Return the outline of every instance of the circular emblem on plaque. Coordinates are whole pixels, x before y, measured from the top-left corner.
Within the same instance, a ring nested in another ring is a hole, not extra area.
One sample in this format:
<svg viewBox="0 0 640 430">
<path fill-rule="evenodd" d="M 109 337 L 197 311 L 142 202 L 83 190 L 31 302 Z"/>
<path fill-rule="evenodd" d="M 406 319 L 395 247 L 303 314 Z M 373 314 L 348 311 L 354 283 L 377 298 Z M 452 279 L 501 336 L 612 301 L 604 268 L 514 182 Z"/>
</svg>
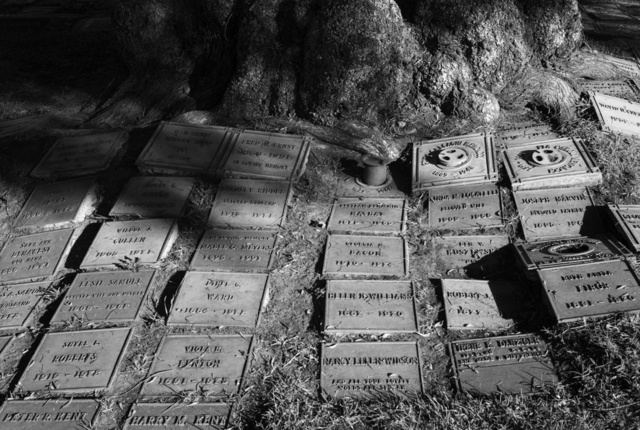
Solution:
<svg viewBox="0 0 640 430">
<path fill-rule="evenodd" d="M 595 252 L 595 248 L 591 245 L 587 243 L 581 242 L 571 242 L 553 246 L 552 246 L 547 249 L 550 254 L 561 256 L 567 256 L 576 257 L 585 256 Z"/>
<path fill-rule="evenodd" d="M 552 166 L 556 167 L 564 164 L 568 162 L 571 157 L 570 154 L 562 150 L 554 148 L 544 148 L 542 149 L 538 149 L 532 152 L 531 156 L 531 160 L 535 165 L 540 166 Z"/>
<path fill-rule="evenodd" d="M 472 154 L 470 150 L 463 146 L 451 146 L 443 149 L 438 152 L 437 157 L 438 167 L 445 169 L 457 169 L 469 164 L 472 160 Z"/>
</svg>

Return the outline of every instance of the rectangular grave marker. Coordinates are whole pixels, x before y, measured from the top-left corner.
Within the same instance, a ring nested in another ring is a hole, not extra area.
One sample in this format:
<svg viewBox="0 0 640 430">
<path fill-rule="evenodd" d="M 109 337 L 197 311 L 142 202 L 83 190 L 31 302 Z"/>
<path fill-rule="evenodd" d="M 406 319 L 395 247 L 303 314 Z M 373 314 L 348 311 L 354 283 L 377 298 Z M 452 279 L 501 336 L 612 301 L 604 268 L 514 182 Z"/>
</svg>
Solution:
<svg viewBox="0 0 640 430">
<path fill-rule="evenodd" d="M 241 387 L 243 377 L 250 355 L 252 336 L 248 335 L 167 335 L 162 341 L 155 356 L 149 374 L 157 376 L 148 381 L 142 386 L 141 396 L 170 396 L 189 391 L 200 390 L 207 392 L 209 397 L 219 397 L 224 395 L 237 393 Z"/>
<path fill-rule="evenodd" d="M 630 16 L 623 10 L 617 5 L 613 4 L 604 4 L 590 5 L 584 4 L 586 5 L 580 5 L 581 8 L 591 15 L 596 19 L 602 21 L 631 21 L 636 20 Z"/>
<path fill-rule="evenodd" d="M 50 282 L 41 282 L 39 283 L 32 283 L 9 286 L 0 286 L 0 330 L 15 329 L 21 329 L 28 323 L 36 307 L 41 300 L 44 290 L 51 286 Z"/>
<path fill-rule="evenodd" d="M 624 135 L 635 137 L 640 137 L 640 104 L 631 102 L 615 97 L 613 97 L 598 93 L 589 93 L 590 99 L 592 104 L 595 109 L 603 130 L 614 133 L 620 133 Z"/>
<path fill-rule="evenodd" d="M 576 236 L 600 233 L 605 229 L 589 190 L 585 187 L 574 187 L 543 190 L 522 191 L 514 192 L 514 198 L 518 211 L 525 237 L 528 241 L 546 239 L 557 237 Z"/>
<path fill-rule="evenodd" d="M 593 92 L 614 97 L 627 99 L 631 97 L 637 97 L 640 93 L 640 88 L 634 79 L 629 79 L 627 80 L 621 80 L 617 81 L 613 80 L 604 81 L 580 80 L 578 84 L 582 92 L 585 93 Z"/>
<path fill-rule="evenodd" d="M 429 225 L 434 228 L 443 229 L 474 229 L 492 227 L 504 227 L 504 221 L 502 215 L 502 200 L 499 188 L 491 183 L 482 185 L 475 185 L 434 189 L 429 190 Z"/>
<path fill-rule="evenodd" d="M 399 395 L 422 392 L 421 366 L 417 344 L 413 342 L 378 342 L 374 343 L 360 342 L 340 343 L 330 346 L 322 343 L 321 356 L 321 387 L 324 392 L 331 397 L 342 398 L 346 397 L 360 399 L 382 394 Z"/>
<path fill-rule="evenodd" d="M 523 123 L 511 124 L 501 129 L 495 136 L 495 140 L 496 144 L 508 147 L 510 145 L 543 141 L 556 139 L 560 136 L 553 131 L 550 126 L 543 124 L 537 124 L 533 122 L 527 122 Z"/>
<path fill-rule="evenodd" d="M 640 282 L 631 265 L 627 261 L 616 260 L 539 270 L 538 275 L 542 284 L 545 298 L 552 313 L 560 323 L 574 321 L 586 317 L 594 317 L 605 316 L 615 312 L 640 311 Z"/>
<path fill-rule="evenodd" d="M 115 328 L 111 329 L 89 330 L 71 332 L 46 333 L 37 348 L 18 385 L 25 391 L 80 392 L 90 392 L 108 388 L 115 376 L 132 332 L 131 328 Z"/>
<path fill-rule="evenodd" d="M 623 59 L 608 55 L 601 54 L 603 60 L 615 66 L 631 75 L 640 76 L 640 66 L 634 61 L 625 60 Z M 624 31 L 625 30 L 630 33 L 636 33 L 640 27 L 640 22 L 636 23 L 626 23 L 622 22 L 610 23 L 602 22 L 597 24 L 599 29 L 605 31 L 609 31 L 613 30 L 615 32 L 620 30 Z"/>
<path fill-rule="evenodd" d="M 483 277 L 497 271 L 504 270 L 507 262 L 508 258 L 510 240 L 508 236 L 497 235 L 493 236 L 451 236 L 433 237 L 432 240 L 438 256 L 445 270 L 458 269 L 464 269 L 470 276 L 477 277 L 475 276 Z"/>
<path fill-rule="evenodd" d="M 52 116 L 48 114 L 33 116 L 0 122 L 0 139 L 15 135 L 21 134 L 32 130 L 40 128 L 46 124 Z"/>
<path fill-rule="evenodd" d="M 47 280 L 52 279 L 56 272 L 64 266 L 65 259 L 69 252 L 72 243 L 73 229 L 66 229 L 14 237 L 6 242 L 0 254 L 0 284 Z"/>
<path fill-rule="evenodd" d="M 51 323 L 57 323 L 77 319 L 89 322 L 130 322 L 136 319 L 140 311 L 147 292 L 154 278 L 155 270 L 141 270 L 136 272 L 131 271 L 117 272 L 95 272 L 78 274 L 74 280 L 53 317 Z"/>
<path fill-rule="evenodd" d="M 205 430 L 221 430 L 226 428 L 231 409 L 229 405 L 224 403 L 193 404 L 179 403 L 135 403 L 125 422 L 123 430 L 166 430 L 178 428 Z"/>
<path fill-rule="evenodd" d="M 30 174 L 36 177 L 71 177 L 89 175 L 107 169 L 118 151 L 128 138 L 128 133 L 124 131 L 110 133 L 76 136 L 63 138 L 57 141 L 49 150 Z"/>
<path fill-rule="evenodd" d="M 346 231 L 354 233 L 400 233 L 404 231 L 406 226 L 406 211 L 405 213 L 406 202 L 402 199 L 378 199 L 342 198 L 334 202 L 328 226 L 329 231 Z"/>
<path fill-rule="evenodd" d="M 224 226 L 276 228 L 285 222 L 287 207 L 291 193 L 291 183 L 282 181 L 239 179 L 226 179 L 221 182 L 212 207 L 208 222 L 209 227 Z"/>
<path fill-rule="evenodd" d="M 195 182 L 193 178 L 175 177 L 134 177 L 127 184 L 108 215 L 112 216 L 133 215 L 143 218 L 177 218 L 183 213 L 187 200 Z"/>
<path fill-rule="evenodd" d="M 247 271 L 266 272 L 271 266 L 278 235 L 276 231 L 234 230 L 210 229 L 205 232 L 199 243 L 191 263 L 191 269 L 205 271 L 213 270 L 234 271 Z"/>
<path fill-rule="evenodd" d="M 80 223 L 95 210 L 98 200 L 95 190 L 95 180 L 90 178 L 39 185 L 34 189 L 15 221 L 14 227 L 18 229 L 33 230 L 39 228 L 53 229 L 73 226 L 74 223 Z"/>
<path fill-rule="evenodd" d="M 335 281 L 327 281 L 325 313 L 325 332 L 336 333 L 379 333 L 414 332 L 418 331 L 417 315 L 415 307 L 413 286 L 410 281 Z"/>
<path fill-rule="evenodd" d="M 115 268 L 115 264 L 126 265 L 135 261 L 144 265 L 152 265 L 159 262 L 167 256 L 178 235 L 177 225 L 173 219 L 152 219 L 148 220 L 122 221 L 107 222 L 101 225 L 98 233 L 81 264 L 81 268 L 104 268 L 108 267 Z"/>
<path fill-rule="evenodd" d="M 361 236 L 341 235 L 329 235 L 324 256 L 323 274 L 338 276 L 361 275 L 384 275 L 403 276 L 407 274 L 408 268 L 408 252 L 403 238 L 394 237 Z"/>
<path fill-rule="evenodd" d="M 59 399 L 55 400 L 49 399 L 47 400 L 33 400 L 7 401 L 0 409 L 0 420 L 3 430 L 70 430 L 91 428 L 100 406 L 99 402 L 95 400 Z"/>
<path fill-rule="evenodd" d="M 636 252 L 640 252 L 640 205 L 608 205 L 609 216 L 613 219 L 616 228 L 627 245 Z"/>
<path fill-rule="evenodd" d="M 0 336 L 0 355 L 3 353 L 10 343 L 13 338 L 13 336 Z"/>
<path fill-rule="evenodd" d="M 221 326 L 256 327 L 259 321 L 260 310 L 265 306 L 268 299 L 268 275 L 262 274 L 222 273 L 206 272 L 187 272 L 181 284 L 173 304 L 168 320 L 168 325 Z"/>
<path fill-rule="evenodd" d="M 459 389 L 472 393 L 481 394 L 489 394 L 499 392 L 514 394 L 527 394 L 534 391 L 535 387 L 557 383 L 557 377 L 553 366 L 548 356 L 548 348 L 545 342 L 534 335 L 517 335 L 456 341 L 449 344 L 450 355 L 456 375 Z"/>
</svg>

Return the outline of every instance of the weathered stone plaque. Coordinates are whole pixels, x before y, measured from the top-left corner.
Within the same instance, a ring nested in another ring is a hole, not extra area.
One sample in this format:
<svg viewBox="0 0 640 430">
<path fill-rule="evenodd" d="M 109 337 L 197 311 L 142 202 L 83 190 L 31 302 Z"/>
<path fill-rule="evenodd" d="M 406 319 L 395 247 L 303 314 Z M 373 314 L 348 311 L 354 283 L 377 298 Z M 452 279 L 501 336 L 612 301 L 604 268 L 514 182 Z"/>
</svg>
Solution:
<svg viewBox="0 0 640 430">
<path fill-rule="evenodd" d="M 617 97 L 613 97 L 598 93 L 589 93 L 590 99 L 600 122 L 603 130 L 614 133 L 619 133 L 634 137 L 640 137 L 640 104 L 627 101 Z"/>
<path fill-rule="evenodd" d="M 228 404 L 222 403 L 189 404 L 183 403 L 135 403 L 132 408 L 125 422 L 123 430 L 168 430 L 181 428 L 199 430 L 221 430 L 226 428 L 231 409 Z"/>
<path fill-rule="evenodd" d="M 151 139 L 139 157 L 136 163 L 142 170 L 153 172 L 169 174 L 174 173 L 194 174 L 216 169 L 217 163 L 224 151 L 229 139 L 229 129 L 224 127 L 204 126 L 180 123 L 164 122 L 159 125 Z"/>
<path fill-rule="evenodd" d="M 608 205 L 608 209 L 610 216 L 613 220 L 616 228 L 627 245 L 636 252 L 640 252 L 640 205 Z"/>
<path fill-rule="evenodd" d="M 481 277 L 492 273 L 504 269 L 507 261 L 510 242 L 509 237 L 504 235 L 496 235 L 492 236 L 445 236 L 432 238 L 438 256 L 446 270 L 455 269 L 464 269 L 471 276 L 477 275 Z"/>
<path fill-rule="evenodd" d="M 589 190 L 585 187 L 573 187 L 542 190 L 518 191 L 514 193 L 514 198 L 518 211 L 525 237 L 528 241 L 546 239 L 556 237 L 579 236 L 600 233 L 605 229 L 600 218 Z"/>
<path fill-rule="evenodd" d="M 321 353 L 321 388 L 327 395 L 338 398 L 366 398 L 371 396 L 388 395 L 399 395 L 422 392 L 421 366 L 417 344 L 413 342 L 378 342 L 374 343 L 355 342 L 351 343 L 340 343 L 329 346 L 323 343 Z"/>
<path fill-rule="evenodd" d="M 518 123 L 507 126 L 501 129 L 495 136 L 495 140 L 496 144 L 508 147 L 510 145 L 558 139 L 559 135 L 553 131 L 549 125 L 541 124 L 537 124 L 533 122 L 526 122 L 524 123 Z"/>
<path fill-rule="evenodd" d="M 406 195 L 400 190 L 390 174 L 388 177 L 386 182 L 379 186 L 368 186 L 363 181 L 358 178 L 344 174 L 340 174 L 337 192 L 338 197 L 365 198 L 402 198 Z"/>
<path fill-rule="evenodd" d="M 197 248 L 191 263 L 191 269 L 206 271 L 212 270 L 233 271 L 247 271 L 266 272 L 271 266 L 273 259 L 273 253 L 277 240 L 277 231 L 235 230 L 209 229 L 205 232 Z"/>
<path fill-rule="evenodd" d="M 507 336 L 464 340 L 449 343 L 449 350 L 455 372 L 459 389 L 476 394 L 489 394 L 499 392 L 514 394 L 527 394 L 544 385 L 551 385 L 557 383 L 557 377 L 552 363 L 548 355 L 548 348 L 545 342 L 533 334 Z"/>
<path fill-rule="evenodd" d="M 284 223 L 286 215 L 287 207 L 291 192 L 291 183 L 283 181 L 236 179 L 226 179 L 221 182 L 212 207 L 208 222 L 210 227 L 220 226 L 255 227 L 269 227 L 276 228 Z"/>
<path fill-rule="evenodd" d="M 107 388 L 114 378 L 132 332 L 131 328 L 114 328 L 110 329 L 90 330 L 71 332 L 62 332 L 45 334 L 21 379 L 18 386 L 26 391 L 77 392 L 89 392 Z"/>
<path fill-rule="evenodd" d="M 640 66 L 636 62 L 632 61 L 626 60 L 612 56 L 606 55 L 602 55 L 604 61 L 614 65 L 620 69 L 632 75 L 640 76 Z M 604 23 L 598 23 L 598 27 L 603 30 L 611 29 Z M 637 24 L 633 24 L 632 27 L 637 35 L 638 26 Z M 612 25 L 616 25 L 620 23 L 616 23 Z"/>
<path fill-rule="evenodd" d="M 614 97 L 627 99 L 630 97 L 637 97 L 640 93 L 640 88 L 634 79 L 629 79 L 627 80 L 621 80 L 617 81 L 613 80 L 604 81 L 584 80 L 580 80 L 578 84 L 582 92 L 585 93 L 593 92 Z"/>
<path fill-rule="evenodd" d="M 418 329 L 413 287 L 410 281 L 334 281 L 327 281 L 325 312 L 325 332 L 336 333 L 370 333 L 416 332 Z"/>
<path fill-rule="evenodd" d="M 14 228 L 32 230 L 39 228 L 51 229 L 68 227 L 81 222 L 94 211 L 98 200 L 94 187 L 95 180 L 91 178 L 45 184 L 36 187 L 29 197 L 14 223 Z"/>
<path fill-rule="evenodd" d="M 240 390 L 243 376 L 250 354 L 252 336 L 248 335 L 167 335 L 161 343 L 150 370 L 149 375 L 155 375 L 142 386 L 141 396 L 175 396 L 188 391 L 199 390 L 207 392 L 209 397 L 218 397 L 234 394 Z"/>
<path fill-rule="evenodd" d="M 413 152 L 413 175 L 412 182 L 414 191 L 449 185 L 461 185 L 478 183 L 495 182 L 497 177 L 493 138 L 488 134 L 473 134 L 443 139 L 414 143 Z"/>
<path fill-rule="evenodd" d="M 51 323 L 58 323 L 75 319 L 91 322 L 128 322 L 133 321 L 137 318 L 147 292 L 153 280 L 155 271 L 151 270 L 142 270 L 138 271 L 98 272 L 82 273 L 77 275 L 52 319 Z"/>
<path fill-rule="evenodd" d="M 0 336 L 0 355 L 4 352 L 5 348 L 7 348 L 9 344 L 13 337 L 14 336 Z"/>
<path fill-rule="evenodd" d="M 0 286 L 0 330 L 5 329 L 18 329 L 23 328 L 30 318 L 42 297 L 44 290 L 50 286 L 50 282 L 41 282 L 39 283 L 32 283 L 9 286 Z"/>
<path fill-rule="evenodd" d="M 176 218 L 180 216 L 185 208 L 188 197 L 194 185 L 194 179 L 182 177 L 133 177 L 126 186 L 110 212 L 110 216 L 134 215 L 143 218 L 165 217 L 170 218 Z"/>
<path fill-rule="evenodd" d="M 165 258 L 169 252 L 178 235 L 177 226 L 174 219 L 152 219 L 146 220 L 108 222 L 102 224 L 96 236 L 81 265 L 82 268 L 90 268 L 109 267 L 114 268 L 116 264 L 126 265 L 132 263 L 152 265 Z"/>
<path fill-rule="evenodd" d="M 3 430 L 70 430 L 92 428 L 92 424 L 98 412 L 100 403 L 95 400 L 62 399 L 50 400 L 36 400 L 8 401 L 0 409 L 0 422 Z"/>
<path fill-rule="evenodd" d="M 260 178 L 289 181 L 298 179 L 304 171 L 310 147 L 309 139 L 301 136 L 254 131 L 242 131 L 234 136 L 229 152 L 226 156 L 224 165 L 221 169 L 223 176 L 249 178 Z"/>
<path fill-rule="evenodd" d="M 631 17 L 616 4 L 593 4 L 591 5 L 585 4 L 580 6 L 581 8 L 591 15 L 596 19 L 602 21 L 616 21 L 635 20 Z"/>
<path fill-rule="evenodd" d="M 504 281 L 491 281 L 448 279 L 442 279 L 442 284 L 447 324 L 447 329 L 458 330 L 479 330 L 483 329 L 496 330 L 502 330 L 513 326 L 515 318 L 523 312 L 523 290 L 513 283 Z"/>
<path fill-rule="evenodd" d="M 615 260 L 539 270 L 538 272 L 549 308 L 559 322 L 568 322 L 580 319 L 584 317 L 593 317 L 604 316 L 615 312 L 640 311 L 640 281 L 629 263 L 621 260 Z"/>
<path fill-rule="evenodd" d="M 483 184 L 481 185 L 474 185 L 433 189 L 429 190 L 429 225 L 434 228 L 445 229 L 474 229 L 492 227 L 504 227 L 504 221 L 502 215 L 502 202 L 500 189 L 492 184 Z"/>
<path fill-rule="evenodd" d="M 579 139 L 558 139 L 537 143 L 514 145 L 504 150 L 504 160 L 506 169 L 514 191 L 555 187 L 584 186 L 596 185 L 602 182 L 602 175 Z"/>
<path fill-rule="evenodd" d="M 403 199 L 373 199 L 343 198 L 337 200 L 333 206 L 328 226 L 329 231 L 346 231 L 354 233 L 402 233 L 405 229 L 406 217 L 405 208 L 406 204 Z"/>
<path fill-rule="evenodd" d="M 24 282 L 46 280 L 51 279 L 59 269 L 63 267 L 65 259 L 69 252 L 72 243 L 73 229 L 65 229 L 15 237 L 6 242 L 0 254 L 0 284 L 6 284 L 20 281 Z"/>
<path fill-rule="evenodd" d="M 358 236 L 352 235 L 329 235 L 324 256 L 323 274 L 339 276 L 360 275 L 386 275 L 403 276 L 407 274 L 409 257 L 404 239 L 399 237 Z"/>
<path fill-rule="evenodd" d="M 54 144 L 30 174 L 36 177 L 69 177 L 89 175 L 106 169 L 120 148 L 128 137 L 128 133 L 124 131 L 109 133 L 77 136 L 62 138 Z"/>
<path fill-rule="evenodd" d="M 187 272 L 181 284 L 168 319 L 168 325 L 223 326 L 256 327 L 259 321 L 260 310 L 266 303 L 268 299 L 268 274 L 229 273 L 207 272 Z"/>
</svg>

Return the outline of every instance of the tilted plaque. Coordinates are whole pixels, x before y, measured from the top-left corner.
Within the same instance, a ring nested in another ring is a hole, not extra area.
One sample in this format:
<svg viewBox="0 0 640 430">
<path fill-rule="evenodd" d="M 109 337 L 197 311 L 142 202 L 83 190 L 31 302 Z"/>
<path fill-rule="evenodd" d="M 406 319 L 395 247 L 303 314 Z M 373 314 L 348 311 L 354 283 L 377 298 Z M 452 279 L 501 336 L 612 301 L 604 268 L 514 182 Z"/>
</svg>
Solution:
<svg viewBox="0 0 640 430">
<path fill-rule="evenodd" d="M 617 5 L 615 4 L 581 4 L 579 7 L 599 21 L 624 21 L 626 20 L 630 21 L 635 19 L 630 16 Z"/>
<path fill-rule="evenodd" d="M 502 146 L 509 147 L 509 145 L 537 142 L 556 139 L 560 136 L 548 125 L 543 125 L 532 122 L 526 122 L 524 123 L 518 123 L 509 125 L 503 128 L 495 134 L 495 143 Z"/>
<path fill-rule="evenodd" d="M 417 343 L 413 342 L 355 342 L 351 343 L 340 343 L 333 345 L 322 344 L 321 355 L 321 376 L 320 380 L 321 388 L 327 395 L 337 398 L 354 398 L 359 399 L 383 395 L 402 395 L 418 393 L 422 393 L 422 386 L 421 365 Z"/>
<path fill-rule="evenodd" d="M 343 174 L 338 174 L 337 196 L 351 198 L 403 198 L 406 194 L 399 190 L 397 185 L 392 176 L 389 173 L 387 180 L 382 184 L 378 186 L 370 186 L 366 184 L 359 178 L 342 173 Z"/>
<path fill-rule="evenodd" d="M 14 237 L 6 242 L 0 254 L 0 284 L 47 280 L 52 279 L 56 272 L 64 266 L 65 259 L 69 252 L 72 243 L 73 229 L 66 229 Z"/>
<path fill-rule="evenodd" d="M 640 93 L 640 88 L 635 80 L 631 79 L 626 80 L 609 80 L 605 81 L 583 80 L 578 81 L 578 84 L 582 93 L 587 93 L 592 92 L 614 97 L 627 99 L 631 97 L 637 97 Z"/>
<path fill-rule="evenodd" d="M 591 92 L 589 94 L 591 102 L 595 110 L 603 130 L 612 133 L 620 133 L 624 135 L 635 137 L 640 137 L 640 104 L 632 102 L 619 98 Z"/>
<path fill-rule="evenodd" d="M 479 185 L 459 186 L 429 190 L 428 208 L 429 212 L 429 225 L 434 228 L 445 229 L 475 229 L 493 227 L 504 227 L 504 220 L 502 214 L 502 200 L 499 188 L 492 184 L 483 184 Z"/>
<path fill-rule="evenodd" d="M 30 283 L 11 286 L 0 286 L 0 330 L 23 328 L 29 320 L 42 297 L 45 290 L 51 285 L 50 282 L 41 282 L 39 283 Z"/>
<path fill-rule="evenodd" d="M 510 240 L 508 236 L 500 235 L 492 236 L 451 236 L 433 237 L 432 240 L 441 264 L 444 266 L 445 270 L 458 269 L 464 269 L 471 276 L 481 276 L 490 274 L 497 271 L 504 270 L 508 260 L 508 256 L 510 249 Z"/>
<path fill-rule="evenodd" d="M 417 332 L 418 326 L 413 287 L 410 281 L 334 281 L 327 281 L 325 312 L 325 332 L 334 333 L 378 333 Z"/>
<path fill-rule="evenodd" d="M 136 319 L 140 311 L 147 292 L 154 278 L 155 270 L 140 270 L 138 271 L 98 272 L 82 273 L 77 275 L 64 297 L 51 322 L 58 323 L 75 319 L 87 322 L 130 322 Z"/>
<path fill-rule="evenodd" d="M 572 187 L 542 190 L 517 191 L 513 193 L 525 238 L 530 241 L 570 236 L 589 235 L 602 233 L 605 229 L 592 196 L 587 187 Z"/>
<path fill-rule="evenodd" d="M 134 177 L 127 184 L 109 214 L 111 216 L 133 215 L 143 218 L 177 218 L 182 214 L 191 191 L 194 185 L 194 179 L 182 177 L 163 177 L 152 176 L 148 177 Z"/>
<path fill-rule="evenodd" d="M 440 186 L 495 182 L 497 178 L 496 164 L 493 139 L 491 135 L 485 134 L 472 134 L 463 136 L 419 142 L 414 144 L 413 151 L 413 175 L 412 182 L 414 191 L 422 190 Z"/>
<path fill-rule="evenodd" d="M 252 335 L 167 335 L 162 341 L 156 354 L 149 373 L 150 376 L 142 387 L 141 396 L 177 396 L 181 394 L 196 390 L 207 393 L 208 397 L 221 397 L 235 394 L 240 390 L 243 377 L 250 353 Z"/>
<path fill-rule="evenodd" d="M 228 404 L 222 403 L 189 404 L 185 403 L 135 403 L 132 408 L 125 422 L 123 430 L 167 430 L 180 428 L 198 430 L 226 430 L 231 408 Z"/>
<path fill-rule="evenodd" d="M 168 320 L 168 325 L 223 326 L 256 327 L 259 321 L 260 310 L 265 306 L 268 299 L 268 275 L 264 274 L 229 273 L 207 272 L 187 272 L 181 284 L 173 304 Z"/>
<path fill-rule="evenodd" d="M 610 216 L 613 220 L 616 228 L 627 245 L 636 252 L 640 252 L 640 205 L 608 205 L 608 209 Z"/>
<path fill-rule="evenodd" d="M 329 235 L 324 256 L 323 274 L 338 276 L 361 275 L 386 275 L 403 276 L 407 274 L 408 268 L 408 252 L 404 239 L 399 237 L 362 236 L 350 235 Z"/>
<path fill-rule="evenodd" d="M 153 265 L 166 257 L 176 239 L 178 234 L 176 221 L 172 219 L 151 219 L 149 220 L 121 221 L 109 222 L 102 224 L 81 265 L 82 268 L 104 268 L 109 267 L 114 268 L 118 265 L 138 264 Z"/>
<path fill-rule="evenodd" d="M 594 317 L 605 316 L 615 312 L 640 311 L 640 282 L 632 266 L 627 261 L 615 260 L 538 270 L 538 273 L 547 303 L 558 322 L 568 322 L 587 317 Z"/>
<path fill-rule="evenodd" d="M 92 424 L 98 413 L 100 403 L 96 400 L 63 399 L 34 400 L 8 401 L 0 409 L 0 422 L 3 430 L 71 430 L 92 428 Z"/>
<path fill-rule="evenodd" d="M 108 329 L 50 333 L 44 335 L 18 385 L 22 389 L 26 391 L 79 392 L 90 392 L 108 388 L 114 378 L 132 332 L 131 328 L 114 328 Z"/>
<path fill-rule="evenodd" d="M 44 126 L 51 118 L 51 114 L 44 114 L 40 115 L 37 115 L 0 122 L 0 139 L 3 139 L 7 137 L 25 133 L 32 130 L 36 130 Z"/>
<path fill-rule="evenodd" d="M 13 338 L 13 336 L 0 336 L 0 356 L 8 346 Z"/>
<path fill-rule="evenodd" d="M 229 129 L 224 127 L 207 126 L 170 122 L 164 122 L 159 125 L 151 139 L 139 157 L 136 163 L 141 170 L 152 173 L 175 174 L 195 174 L 207 171 L 214 171 L 220 158 L 224 151 L 229 139 Z"/>
<path fill-rule="evenodd" d="M 259 180 L 253 179 L 226 179 L 221 182 L 209 216 L 208 224 L 211 228 L 224 226 L 276 228 L 284 224 L 288 204 L 291 193 L 291 183 L 283 181 Z"/>
<path fill-rule="evenodd" d="M 80 179 L 76 180 L 39 185 L 33 191 L 16 219 L 14 226 L 17 229 L 33 230 L 39 228 L 52 229 L 70 227 L 75 223 L 80 223 L 93 212 L 98 201 L 94 186 L 94 179 Z"/>
<path fill-rule="evenodd" d="M 71 177 L 89 175 L 107 169 L 116 154 L 128 137 L 128 132 L 123 131 L 102 134 L 86 135 L 62 138 L 54 144 L 30 174 L 36 177 Z"/>
<path fill-rule="evenodd" d="M 245 271 L 266 272 L 271 266 L 273 259 L 273 254 L 278 236 L 276 231 L 237 230 L 209 229 L 205 232 L 199 243 L 191 263 L 191 269 L 206 271 L 210 270 L 235 271 Z"/>
<path fill-rule="evenodd" d="M 640 66 L 634 61 L 625 60 L 623 59 L 608 55 L 600 54 L 603 60 L 615 66 L 631 75 L 640 76 Z M 598 26 L 603 30 L 607 30 L 608 26 L 606 25 L 600 25 L 606 23 L 599 23 Z M 633 24 L 633 26 L 637 35 L 637 24 Z"/>
<path fill-rule="evenodd" d="M 334 202 L 328 226 L 329 231 L 346 231 L 354 233 L 400 233 L 404 231 L 406 226 L 406 215 L 405 208 L 406 204 L 404 199 L 398 199 L 342 198 Z"/>
<path fill-rule="evenodd" d="M 548 355 L 548 348 L 545 342 L 531 334 L 464 340 L 449 343 L 449 349 L 450 355 L 456 375 L 458 388 L 464 391 L 477 394 L 489 394 L 499 392 L 510 394 L 527 394 L 544 385 L 552 385 L 557 383 L 557 377 L 552 363 Z"/>
<path fill-rule="evenodd" d="M 582 143 L 579 139 L 558 139 L 542 142 L 509 146 L 503 153 L 505 166 L 514 191 L 536 189 L 551 187 L 587 186 L 596 185 L 602 182 L 602 175 Z"/>
</svg>

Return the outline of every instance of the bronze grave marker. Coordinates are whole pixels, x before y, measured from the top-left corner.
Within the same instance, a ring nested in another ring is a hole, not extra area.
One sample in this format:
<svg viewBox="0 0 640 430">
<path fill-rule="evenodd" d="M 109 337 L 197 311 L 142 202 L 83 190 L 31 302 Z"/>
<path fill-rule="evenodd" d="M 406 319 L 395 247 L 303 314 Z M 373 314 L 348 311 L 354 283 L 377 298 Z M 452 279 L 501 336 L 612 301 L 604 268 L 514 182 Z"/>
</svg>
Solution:
<svg viewBox="0 0 640 430">
<path fill-rule="evenodd" d="M 442 264 L 446 270 L 455 269 L 464 269 L 471 276 L 477 275 L 482 276 L 503 269 L 508 258 L 507 253 L 507 249 L 510 243 L 509 237 L 504 235 L 492 235 L 490 236 L 451 236 L 433 237 L 432 240 L 438 256 Z"/>
<path fill-rule="evenodd" d="M 640 93 L 640 88 L 636 82 L 632 79 L 626 80 L 609 80 L 605 81 L 581 80 L 578 83 L 580 90 L 584 93 L 594 92 L 614 97 L 627 99 L 630 97 L 637 97 Z"/>
<path fill-rule="evenodd" d="M 627 245 L 636 252 L 640 252 L 640 205 L 608 205 L 608 209 L 610 216 L 613 220 L 616 228 Z"/>
<path fill-rule="evenodd" d="M 14 400 L 6 402 L 0 409 L 0 422 L 3 430 L 70 430 L 91 428 L 93 422 L 98 413 L 100 403 L 95 400 L 63 399 L 49 400 Z"/>
<path fill-rule="evenodd" d="M 406 214 L 405 210 L 406 204 L 404 199 L 375 199 L 367 198 L 363 199 L 355 198 L 342 198 L 334 202 L 328 226 L 329 231 L 339 231 L 357 233 L 400 233 L 404 231 L 406 226 Z"/>
<path fill-rule="evenodd" d="M 495 136 L 495 141 L 497 145 L 509 147 L 510 145 L 543 141 L 556 139 L 560 136 L 553 131 L 549 125 L 541 124 L 537 124 L 533 122 L 526 122 L 524 123 L 520 123 L 512 124 L 498 131 Z"/>
<path fill-rule="evenodd" d="M 50 282 L 40 282 L 38 283 L 31 283 L 8 286 L 0 286 L 0 330 L 17 329 L 23 328 L 29 320 L 35 309 L 42 297 L 44 290 L 51 286 Z"/>
<path fill-rule="evenodd" d="M 329 235 L 324 256 L 323 274 L 338 276 L 361 275 L 386 275 L 403 276 L 407 274 L 408 268 L 408 252 L 404 239 L 399 237 L 390 237 L 343 235 Z"/>
<path fill-rule="evenodd" d="M 635 137 L 640 137 L 640 104 L 628 101 L 617 97 L 613 97 L 598 93 L 589 93 L 590 99 L 600 122 L 603 130 L 614 133 L 620 133 L 624 135 Z"/>
<path fill-rule="evenodd" d="M 176 177 L 159 177 L 155 176 L 147 177 L 142 176 L 132 178 L 125 187 L 109 214 L 111 216 L 133 215 L 143 218 L 178 218 L 183 212 L 188 198 L 194 184 L 194 178 Z"/>
<path fill-rule="evenodd" d="M 235 271 L 247 271 L 266 272 L 271 266 L 278 235 L 276 231 L 236 230 L 211 229 L 204 232 L 191 262 L 191 269 L 205 271 L 212 270 Z"/>
<path fill-rule="evenodd" d="M 135 403 L 132 408 L 125 422 L 123 430 L 167 430 L 181 428 L 199 430 L 221 430 L 226 428 L 231 409 L 229 405 L 224 403 L 202 403 L 198 404 L 176 403 Z"/>
<path fill-rule="evenodd" d="M 449 187 L 429 190 L 428 210 L 429 214 L 429 225 L 434 228 L 443 229 L 474 229 L 492 227 L 504 227 L 502 212 L 502 200 L 499 188 L 492 184 Z"/>
</svg>

